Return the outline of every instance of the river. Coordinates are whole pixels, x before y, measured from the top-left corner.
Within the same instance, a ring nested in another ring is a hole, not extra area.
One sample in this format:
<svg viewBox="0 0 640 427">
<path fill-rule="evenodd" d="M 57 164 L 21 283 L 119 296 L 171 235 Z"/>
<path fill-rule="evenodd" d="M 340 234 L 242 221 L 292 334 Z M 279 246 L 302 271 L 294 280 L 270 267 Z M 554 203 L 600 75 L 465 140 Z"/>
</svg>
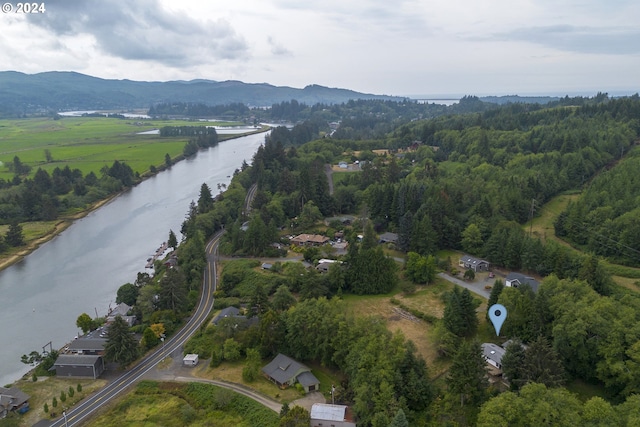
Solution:
<svg viewBox="0 0 640 427">
<path fill-rule="evenodd" d="M 135 281 L 137 273 L 145 270 L 146 261 L 167 237 L 172 229 L 180 239 L 180 228 L 192 200 L 197 201 L 202 183 L 207 183 L 214 195 L 218 193 L 218 184 L 229 184 L 232 173 L 246 160 L 249 164 L 258 146 L 263 143 L 265 134 L 261 133 L 222 142 L 215 147 L 200 152 L 194 157 L 177 163 L 168 170 L 148 179 L 76 222 L 61 234 L 43 245 L 20 262 L 0 272 L 0 386 L 11 383 L 32 369 L 20 362 L 20 356 L 35 350 L 41 352 L 50 341 L 54 349 L 60 348 L 75 337 L 79 331 L 75 324 L 78 316 L 84 312 L 92 316 L 105 316 L 110 305 L 115 305 L 116 291 L 122 284 Z"/>
</svg>

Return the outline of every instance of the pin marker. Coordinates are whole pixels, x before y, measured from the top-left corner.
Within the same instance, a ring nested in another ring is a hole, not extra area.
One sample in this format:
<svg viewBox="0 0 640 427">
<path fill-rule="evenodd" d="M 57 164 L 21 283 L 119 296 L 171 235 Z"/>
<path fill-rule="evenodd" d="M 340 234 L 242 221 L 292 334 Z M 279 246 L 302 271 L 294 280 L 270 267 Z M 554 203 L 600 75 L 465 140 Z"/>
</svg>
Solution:
<svg viewBox="0 0 640 427">
<path fill-rule="evenodd" d="M 495 304 L 490 307 L 489 312 L 489 317 L 496 331 L 497 336 L 499 336 L 501 327 L 506 319 L 507 315 L 507 310 L 503 305 L 499 304 Z"/>
</svg>

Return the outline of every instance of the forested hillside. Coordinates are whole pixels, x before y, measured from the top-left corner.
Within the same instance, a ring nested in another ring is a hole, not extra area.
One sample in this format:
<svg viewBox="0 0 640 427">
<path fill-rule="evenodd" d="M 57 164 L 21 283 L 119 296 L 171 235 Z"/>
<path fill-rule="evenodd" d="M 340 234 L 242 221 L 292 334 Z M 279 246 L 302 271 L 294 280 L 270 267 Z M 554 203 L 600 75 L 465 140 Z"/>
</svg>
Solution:
<svg viewBox="0 0 640 427">
<path fill-rule="evenodd" d="M 228 191 L 211 203 L 194 202 L 182 232 L 188 237 L 207 236 L 224 226 L 226 232 L 220 251 L 235 256 L 280 256 L 291 243 L 287 235 L 316 231 L 334 239 L 337 231 L 350 245 L 342 256 L 329 247 L 305 247 L 298 249 L 310 263 L 325 255 L 337 259 L 324 274 L 294 262 L 275 263 L 268 272 L 258 272 L 259 261 L 234 260 L 224 268 L 216 297 L 217 307 L 245 305 L 259 320 L 255 326 L 207 329 L 191 343 L 189 349 L 211 359 L 211 367 L 247 355 L 243 379 L 261 356 L 265 361 L 280 352 L 339 371 L 345 377 L 336 393 L 341 402 L 351 404 L 362 426 L 389 426 L 397 418 L 414 425 L 632 425 L 639 415 L 636 407 L 639 380 L 640 296 L 615 285 L 596 255 L 582 256 L 557 243 L 528 234 L 522 226 L 543 202 L 566 190 L 580 190 L 585 186 L 605 192 L 617 175 L 631 174 L 637 155 L 633 148 L 640 129 L 637 117 L 640 101 L 637 97 L 619 100 L 597 99 L 578 106 L 558 105 L 546 108 L 512 105 L 464 115 L 454 115 L 406 123 L 380 139 L 317 138 L 318 128 L 306 121 L 291 129 L 276 128 L 256 153 L 251 164 L 238 169 Z M 489 338 L 479 325 L 478 303 L 467 289 L 454 288 L 441 296 L 445 311 L 441 317 L 417 313 L 435 329 L 427 339 L 448 370 L 442 380 L 430 381 L 429 367 L 401 335 L 390 334 L 377 317 L 355 318 L 347 315 L 343 295 L 397 295 L 400 281 L 406 294 L 416 291 L 405 282 L 432 283 L 436 268 L 450 269 L 449 262 L 435 257 L 439 249 L 460 249 L 509 269 L 546 276 L 536 292 L 530 287 L 506 288 L 497 280 L 489 301 L 506 305 L 509 315 L 498 343 L 512 337 L 516 344 L 507 346 L 503 367 L 510 380 L 506 394 L 488 384 L 478 337 Z M 408 255 L 403 269 L 384 253 L 375 235 L 384 231 L 398 232 L 394 248 Z M 584 403 L 562 387 L 576 383 L 589 384 L 608 400 L 583 394 Z M 621 195 L 612 195 L 623 206 L 632 206 L 633 193 L 613 184 Z M 243 198 L 254 184 L 258 185 L 250 213 L 244 209 Z M 349 168 L 329 169 L 340 161 Z M 520 408 L 517 413 L 503 409 L 512 405 Z M 337 215 L 322 225 L 320 220 Z"/>
</svg>

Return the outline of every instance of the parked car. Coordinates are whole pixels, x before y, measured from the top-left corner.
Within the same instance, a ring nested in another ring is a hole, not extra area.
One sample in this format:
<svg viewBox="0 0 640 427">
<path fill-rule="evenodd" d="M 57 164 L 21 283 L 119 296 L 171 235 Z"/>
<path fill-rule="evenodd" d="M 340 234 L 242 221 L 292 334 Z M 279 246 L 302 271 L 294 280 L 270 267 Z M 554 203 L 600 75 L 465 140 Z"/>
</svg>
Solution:
<svg viewBox="0 0 640 427">
<path fill-rule="evenodd" d="M 494 272 L 489 272 L 488 277 L 490 278 L 494 278 L 495 276 Z"/>
</svg>

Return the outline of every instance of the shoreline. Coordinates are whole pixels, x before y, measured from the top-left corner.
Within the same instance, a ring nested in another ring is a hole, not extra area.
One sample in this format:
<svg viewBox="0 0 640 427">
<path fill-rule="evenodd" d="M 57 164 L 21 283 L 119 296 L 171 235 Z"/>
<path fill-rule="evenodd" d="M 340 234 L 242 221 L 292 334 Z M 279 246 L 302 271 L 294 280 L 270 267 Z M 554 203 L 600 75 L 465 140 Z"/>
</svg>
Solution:
<svg viewBox="0 0 640 427">
<path fill-rule="evenodd" d="M 18 252 L 7 256 L 0 256 L 0 271 L 12 266 L 20 262 L 36 250 L 43 244 L 55 238 L 65 230 L 71 226 L 75 221 L 84 217 L 108 203 L 127 189 L 121 191 L 111 195 L 105 199 L 98 201 L 94 203 L 86 209 L 73 215 L 61 217 L 57 221 L 52 231 L 35 240 L 29 242 L 22 247 L 20 247 Z M 261 128 L 251 132 L 240 134 L 234 134 L 226 135 L 218 142 L 222 142 L 246 136 L 269 131 L 271 126 L 262 126 Z M 160 166 L 156 173 L 145 172 L 140 174 L 141 180 L 137 183 L 134 186 L 164 171 L 165 167 Z M 176 159 L 175 164 L 185 159 L 181 153 Z"/>
</svg>

